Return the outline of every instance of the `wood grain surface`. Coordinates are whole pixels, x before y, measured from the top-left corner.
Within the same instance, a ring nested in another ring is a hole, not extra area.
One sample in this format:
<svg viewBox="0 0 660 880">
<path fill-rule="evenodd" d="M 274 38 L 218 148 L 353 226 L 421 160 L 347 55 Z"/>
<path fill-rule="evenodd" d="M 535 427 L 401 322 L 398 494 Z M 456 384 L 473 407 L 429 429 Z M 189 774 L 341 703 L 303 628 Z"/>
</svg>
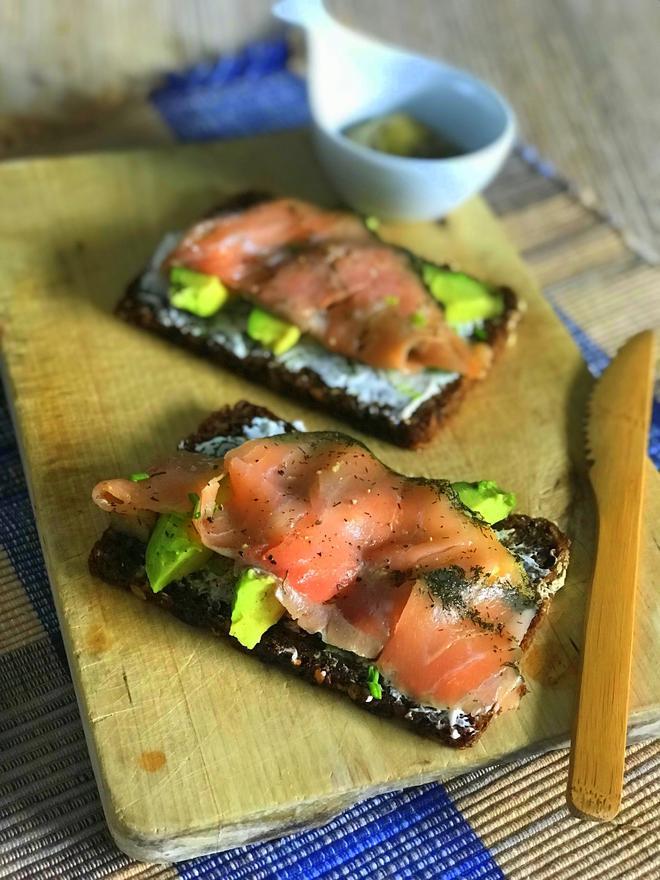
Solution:
<svg viewBox="0 0 660 880">
<path fill-rule="evenodd" d="M 512 0 L 327 0 L 329 7 L 341 17 L 379 37 L 468 68 L 491 81 L 509 97 L 518 115 L 522 137 L 576 185 L 582 197 L 599 205 L 625 230 L 632 245 L 654 260 L 660 259 L 660 150 L 660 89 L 656 66 L 656 47 L 660 31 L 660 4 L 655 0 L 559 0 L 535 3 Z M 5 0 L 0 6 L 0 155 L 69 150 L 116 144 L 143 145 L 150 129 L 152 140 L 168 135 L 146 103 L 117 112 L 126 99 L 144 96 L 162 74 L 214 57 L 273 31 L 269 0 L 190 0 L 179 4 L 164 0 L 84 0 Z"/>
<path fill-rule="evenodd" d="M 591 380 L 575 347 L 482 201 L 470 202 L 443 225 L 389 226 L 387 235 L 438 260 L 449 260 L 493 282 L 511 284 L 529 305 L 517 342 L 435 443 L 417 453 L 374 441 L 369 444 L 387 463 L 410 473 L 467 479 L 492 478 L 517 493 L 521 511 L 556 519 L 573 537 L 573 558 L 567 584 L 552 606 L 526 661 L 529 691 L 519 711 L 499 718 L 471 750 L 455 752 L 364 713 L 330 694 L 289 679 L 118 591 L 93 581 L 85 568 L 89 548 L 104 526 L 104 517 L 89 501 L 90 488 L 100 478 L 139 470 L 217 406 L 245 396 L 316 428 L 340 426 L 118 322 L 110 312 L 125 283 L 140 269 L 163 232 L 191 221 L 230 192 L 249 186 L 268 187 L 324 200 L 330 198 L 304 136 L 292 134 L 226 144 L 8 163 L 0 171 L 4 208 L 0 222 L 0 254 L 4 275 L 0 304 L 6 383 L 14 407 L 38 525 L 108 823 L 120 846 L 139 858 L 182 858 L 309 825 L 370 794 L 455 774 L 469 768 L 565 743 L 571 723 L 586 584 L 592 564 L 595 512 L 586 480 L 581 427 Z M 650 731 L 658 724 L 659 708 L 657 617 L 660 505 L 659 478 L 649 465 L 641 586 L 632 689 L 632 729 Z"/>
</svg>

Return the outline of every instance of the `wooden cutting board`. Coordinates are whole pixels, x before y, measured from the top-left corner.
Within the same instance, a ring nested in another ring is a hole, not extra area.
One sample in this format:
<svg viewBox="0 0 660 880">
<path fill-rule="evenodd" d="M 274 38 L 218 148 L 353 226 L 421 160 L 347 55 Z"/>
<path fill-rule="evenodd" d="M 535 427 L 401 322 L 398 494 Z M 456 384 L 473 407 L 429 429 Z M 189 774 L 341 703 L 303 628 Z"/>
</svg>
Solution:
<svg viewBox="0 0 660 880">
<path fill-rule="evenodd" d="M 310 428 L 344 427 L 119 322 L 110 311 L 128 281 L 141 269 L 163 232 L 187 224 L 231 192 L 250 187 L 274 189 L 326 201 L 331 197 L 303 135 L 293 133 L 225 144 L 9 163 L 0 168 L 3 209 L 0 218 L 1 311 L 6 385 L 13 405 L 40 534 L 94 766 L 110 829 L 121 848 L 142 859 L 180 859 L 317 824 L 361 798 L 564 744 L 571 724 L 585 595 L 593 553 L 594 508 L 585 477 L 582 422 L 591 381 L 578 352 L 484 204 L 473 200 L 441 225 L 388 226 L 385 234 L 438 261 L 450 261 L 493 282 L 512 285 L 529 306 L 517 341 L 433 445 L 414 453 L 374 441 L 369 444 L 388 464 L 411 473 L 464 479 L 491 478 L 518 494 L 519 510 L 556 519 L 573 537 L 573 559 L 566 584 L 540 630 L 525 664 L 530 691 L 518 711 L 498 718 L 472 750 L 454 751 L 362 712 L 343 699 L 285 676 L 117 590 L 94 581 L 87 572 L 87 553 L 106 522 L 90 501 L 90 489 L 100 478 L 135 472 L 169 449 L 209 411 L 245 396 L 290 418 L 302 417 Z M 643 565 L 636 638 L 631 731 L 652 731 L 660 719 L 658 585 L 660 581 L 660 482 L 654 469 L 649 475 Z"/>
</svg>

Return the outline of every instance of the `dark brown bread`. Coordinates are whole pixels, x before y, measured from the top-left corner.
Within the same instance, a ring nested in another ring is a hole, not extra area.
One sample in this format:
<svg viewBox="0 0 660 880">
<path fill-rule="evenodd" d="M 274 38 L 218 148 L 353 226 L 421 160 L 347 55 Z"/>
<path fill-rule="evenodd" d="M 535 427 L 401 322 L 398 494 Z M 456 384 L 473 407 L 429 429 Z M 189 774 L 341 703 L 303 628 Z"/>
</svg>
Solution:
<svg viewBox="0 0 660 880">
<path fill-rule="evenodd" d="M 342 389 L 329 385 L 314 371 L 307 369 L 293 371 L 269 352 L 239 357 L 212 337 L 200 335 L 197 331 L 198 322 L 182 313 L 177 321 L 167 320 L 153 304 L 141 296 L 143 274 L 131 282 L 116 308 L 116 314 L 127 321 L 161 336 L 265 386 L 344 419 L 359 430 L 381 437 L 399 446 L 413 448 L 428 442 L 477 381 L 462 376 L 425 402 L 406 420 L 395 419 L 388 409 L 375 404 L 365 407 L 359 400 Z M 485 324 L 486 341 L 496 358 L 512 337 L 521 313 L 515 293 L 509 288 L 500 288 L 504 303 L 504 313 Z M 260 193 L 247 192 L 237 194 L 211 212 L 212 216 L 246 208 L 269 197 Z"/>
<path fill-rule="evenodd" d="M 416 731 L 454 747 L 464 747 L 472 744 L 497 713 L 490 711 L 476 716 L 465 714 L 452 726 L 448 713 L 444 710 L 421 706 L 382 682 L 382 700 L 372 699 L 368 685 L 369 661 L 351 653 L 327 646 L 319 637 L 305 632 L 288 618 L 270 628 L 256 647 L 249 652 L 228 635 L 231 621 L 231 606 L 223 597 L 235 579 L 231 562 L 213 572 L 198 572 L 170 585 L 158 595 L 151 591 L 144 570 L 145 545 L 143 541 L 110 527 L 92 549 L 89 560 L 90 572 L 103 581 L 131 591 L 142 599 L 162 607 L 189 624 L 201 627 L 229 640 L 236 648 L 316 684 L 345 695 L 361 707 L 377 715 L 397 719 Z M 523 549 L 546 574 L 539 578 L 535 588 L 540 596 L 549 596 L 562 585 L 568 561 L 569 541 L 554 524 L 544 519 L 512 515 L 496 527 L 507 532 L 504 542 L 514 550 Z M 231 407 L 226 407 L 210 416 L 180 446 L 193 451 L 197 444 L 221 436 L 235 436 L 256 417 L 277 419 L 268 409 L 242 401 Z M 527 647 L 548 603 L 543 600 L 523 644 Z M 294 426 L 284 422 L 285 430 L 294 430 Z"/>
</svg>

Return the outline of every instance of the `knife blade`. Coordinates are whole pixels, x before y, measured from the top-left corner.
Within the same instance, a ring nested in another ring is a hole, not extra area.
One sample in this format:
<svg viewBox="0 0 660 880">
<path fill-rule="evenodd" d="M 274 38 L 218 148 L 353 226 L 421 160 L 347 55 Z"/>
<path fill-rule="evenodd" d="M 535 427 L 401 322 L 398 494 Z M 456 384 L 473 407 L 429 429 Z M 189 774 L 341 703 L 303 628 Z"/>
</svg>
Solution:
<svg viewBox="0 0 660 880">
<path fill-rule="evenodd" d="M 580 685 L 575 726 L 571 747 L 568 798 L 571 805 L 580 814 L 604 820 L 614 818 L 620 809 L 626 740 L 634 623 L 634 611 L 638 577 L 644 482 L 652 390 L 654 338 L 650 330 L 631 338 L 620 350 L 597 382 L 590 403 L 587 427 L 587 452 L 592 463 L 590 477 L 597 505 L 598 538 L 592 584 L 587 606 Z"/>
</svg>

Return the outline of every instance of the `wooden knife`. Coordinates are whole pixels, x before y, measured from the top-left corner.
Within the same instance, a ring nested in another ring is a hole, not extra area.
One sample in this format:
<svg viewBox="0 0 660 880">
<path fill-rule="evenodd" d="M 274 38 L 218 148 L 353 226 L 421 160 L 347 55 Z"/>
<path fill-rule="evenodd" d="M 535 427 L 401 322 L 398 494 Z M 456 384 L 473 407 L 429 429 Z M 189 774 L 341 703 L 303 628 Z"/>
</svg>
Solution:
<svg viewBox="0 0 660 880">
<path fill-rule="evenodd" d="M 577 714 L 571 750 L 568 796 L 569 802 L 578 813 L 601 820 L 613 819 L 619 811 L 622 791 L 634 625 L 634 612 L 638 578 L 644 483 L 653 375 L 653 333 L 646 331 L 631 338 L 621 349 L 596 383 L 588 415 L 587 438 L 589 459 L 593 461 L 590 476 L 597 503 L 598 525 L 597 553 L 587 611 Z"/>
</svg>

